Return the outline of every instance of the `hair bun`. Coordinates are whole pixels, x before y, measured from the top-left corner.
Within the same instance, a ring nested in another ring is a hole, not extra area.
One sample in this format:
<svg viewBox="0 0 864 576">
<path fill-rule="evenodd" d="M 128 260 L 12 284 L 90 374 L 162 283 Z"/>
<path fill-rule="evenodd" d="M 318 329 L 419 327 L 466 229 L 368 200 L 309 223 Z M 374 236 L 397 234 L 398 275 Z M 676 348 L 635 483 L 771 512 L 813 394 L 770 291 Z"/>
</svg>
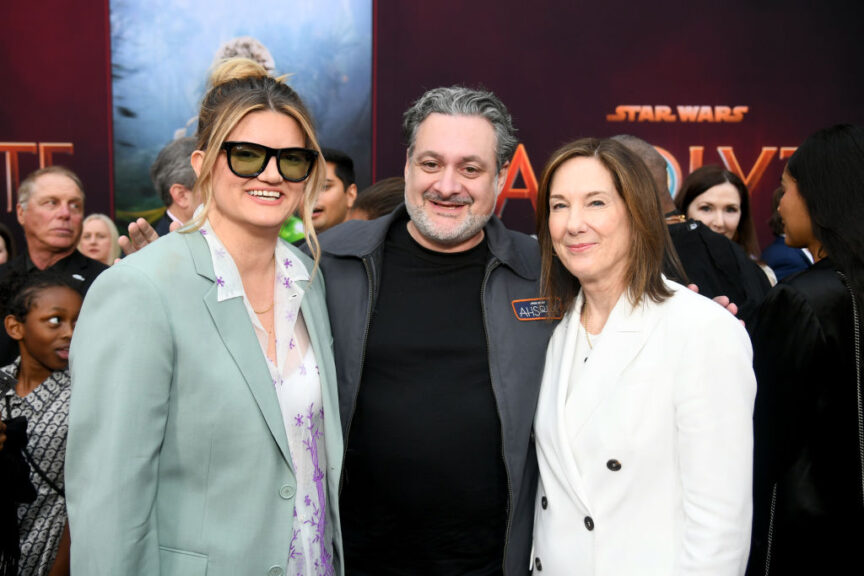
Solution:
<svg viewBox="0 0 864 576">
<path fill-rule="evenodd" d="M 233 81 L 249 78 L 265 78 L 269 76 L 268 71 L 260 64 L 248 58 L 236 57 L 222 60 L 216 65 L 211 74 L 209 83 L 211 87 L 217 87 Z"/>
</svg>

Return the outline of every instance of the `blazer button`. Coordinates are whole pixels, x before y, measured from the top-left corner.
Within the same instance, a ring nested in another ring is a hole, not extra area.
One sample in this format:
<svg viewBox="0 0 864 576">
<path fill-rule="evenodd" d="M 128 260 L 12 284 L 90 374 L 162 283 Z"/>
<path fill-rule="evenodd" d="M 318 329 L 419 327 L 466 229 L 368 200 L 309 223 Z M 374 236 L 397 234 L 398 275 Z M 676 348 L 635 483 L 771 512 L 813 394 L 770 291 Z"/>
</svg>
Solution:
<svg viewBox="0 0 864 576">
<path fill-rule="evenodd" d="M 279 493 L 282 498 L 288 500 L 292 498 L 295 494 L 295 489 L 291 486 L 286 484 L 281 487 Z"/>
<path fill-rule="evenodd" d="M 613 459 L 610 459 L 606 464 L 607 468 L 612 471 L 619 471 L 622 467 L 621 463 L 617 460 Z"/>
<path fill-rule="evenodd" d="M 548 502 L 547 497 L 543 496 L 541 499 L 541 505 L 544 510 L 547 509 L 548 505 Z"/>
<path fill-rule="evenodd" d="M 534 563 L 536 572 L 537 571 L 542 571 L 542 565 L 540 560 L 539 557 L 536 557 Z"/>
<path fill-rule="evenodd" d="M 592 518 L 590 517 L 586 516 L 584 520 L 585 528 L 586 526 L 587 530 L 592 531 L 594 530 L 594 522 Z"/>
<path fill-rule="evenodd" d="M 277 565 L 273 565 L 268 571 L 268 576 L 283 576 L 284 572 L 282 568 Z"/>
</svg>

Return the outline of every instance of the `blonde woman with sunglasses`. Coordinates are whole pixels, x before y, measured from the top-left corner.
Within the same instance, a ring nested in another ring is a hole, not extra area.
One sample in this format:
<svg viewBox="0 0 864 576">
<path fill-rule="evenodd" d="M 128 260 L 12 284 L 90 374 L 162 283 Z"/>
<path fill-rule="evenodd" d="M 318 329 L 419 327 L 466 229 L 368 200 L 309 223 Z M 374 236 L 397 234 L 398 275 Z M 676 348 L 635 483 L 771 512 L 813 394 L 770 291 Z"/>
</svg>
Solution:
<svg viewBox="0 0 864 576">
<path fill-rule="evenodd" d="M 67 492 L 73 544 L 73 573 L 96 575 L 138 574 L 232 576 L 238 574 L 343 574 L 337 493 L 343 451 L 323 280 L 317 268 L 317 242 L 311 222 L 305 222 L 313 260 L 278 238 L 279 227 L 302 204 L 310 215 L 326 171 L 309 114 L 295 91 L 250 60 L 225 60 L 214 72 L 199 115 L 198 148 L 191 157 L 204 207 L 186 228 L 123 260 L 93 286 L 81 314 L 71 352 L 73 387 L 67 467 Z"/>
</svg>

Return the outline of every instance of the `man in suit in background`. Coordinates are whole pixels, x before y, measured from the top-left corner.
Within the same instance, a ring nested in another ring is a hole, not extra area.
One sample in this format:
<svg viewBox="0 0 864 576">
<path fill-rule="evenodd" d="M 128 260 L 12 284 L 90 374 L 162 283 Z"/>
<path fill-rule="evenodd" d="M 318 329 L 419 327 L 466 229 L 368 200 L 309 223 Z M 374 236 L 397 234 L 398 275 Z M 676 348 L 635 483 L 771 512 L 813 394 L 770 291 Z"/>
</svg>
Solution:
<svg viewBox="0 0 864 576">
<path fill-rule="evenodd" d="M 172 141 L 161 150 L 151 168 L 150 174 L 154 187 L 159 194 L 166 207 L 165 215 L 156 223 L 155 230 L 161 236 L 168 234 L 172 223 L 177 221 L 181 226 L 191 219 L 195 210 L 200 203 L 200 194 L 194 191 L 196 177 L 190 162 L 191 153 L 197 148 L 195 138 L 186 137 Z"/>
</svg>

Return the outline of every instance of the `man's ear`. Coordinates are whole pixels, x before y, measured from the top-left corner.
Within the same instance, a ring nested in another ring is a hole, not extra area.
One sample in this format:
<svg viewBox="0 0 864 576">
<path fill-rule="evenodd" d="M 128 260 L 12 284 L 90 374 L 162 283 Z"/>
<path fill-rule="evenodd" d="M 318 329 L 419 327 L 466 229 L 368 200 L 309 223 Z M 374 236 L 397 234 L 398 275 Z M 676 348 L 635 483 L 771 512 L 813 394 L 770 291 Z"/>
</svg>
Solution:
<svg viewBox="0 0 864 576">
<path fill-rule="evenodd" d="M 349 209 L 353 206 L 355 201 L 358 193 L 358 189 L 356 183 L 355 184 L 351 184 L 345 192 L 347 199 L 347 205 Z"/>
<path fill-rule="evenodd" d="M 179 207 L 184 209 L 188 208 L 189 200 L 191 195 L 191 191 L 183 185 L 178 183 L 175 183 L 170 187 L 169 192 L 172 198 L 173 203 Z"/>
<path fill-rule="evenodd" d="M 203 164 L 204 156 L 204 151 L 200 150 L 196 150 L 192 152 L 190 159 L 190 163 L 192 167 L 196 174 L 196 177 L 200 177 L 201 168 Z"/>
<path fill-rule="evenodd" d="M 19 202 L 16 206 L 16 211 L 18 223 L 23 227 L 24 223 L 23 222 L 25 209 Z"/>
<path fill-rule="evenodd" d="M 510 166 L 509 160 L 498 172 L 498 179 L 497 183 L 496 198 L 501 192 L 506 182 Z"/>
<path fill-rule="evenodd" d="M 22 340 L 24 336 L 24 324 L 13 315 L 10 314 L 5 317 L 4 322 L 5 328 L 7 333 L 13 340 L 18 341 Z"/>
</svg>

